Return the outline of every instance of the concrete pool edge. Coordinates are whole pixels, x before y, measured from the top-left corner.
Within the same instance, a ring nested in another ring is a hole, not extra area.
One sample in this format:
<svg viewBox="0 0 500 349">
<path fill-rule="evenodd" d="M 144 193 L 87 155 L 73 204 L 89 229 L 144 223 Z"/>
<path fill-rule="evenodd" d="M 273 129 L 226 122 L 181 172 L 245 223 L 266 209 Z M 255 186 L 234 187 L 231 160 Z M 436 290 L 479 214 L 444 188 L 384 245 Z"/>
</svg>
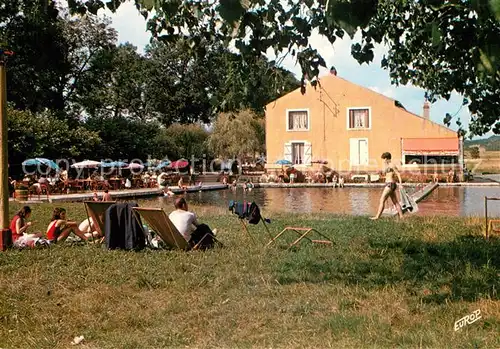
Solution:
<svg viewBox="0 0 500 349">
<path fill-rule="evenodd" d="M 129 199 L 155 197 L 162 196 L 163 190 L 156 188 L 145 188 L 141 189 L 136 189 L 113 191 L 109 191 L 113 199 Z M 56 195 L 52 195 L 47 198 L 46 196 L 41 196 L 40 200 L 34 199 L 29 200 L 25 202 L 48 202 L 52 203 L 61 202 L 80 202 L 93 200 L 93 192 L 86 192 L 84 193 L 68 194 Z M 226 189 L 228 185 L 218 184 L 206 184 L 208 185 L 188 187 L 186 190 L 182 190 L 177 187 L 171 187 L 171 191 L 177 194 L 205 191 L 209 191 Z"/>
<path fill-rule="evenodd" d="M 162 195 L 162 190 L 157 188 L 145 188 L 143 189 L 136 189 L 115 191 L 111 191 L 111 194 L 114 199 L 125 199 L 148 198 Z M 85 193 L 52 195 L 48 198 L 45 196 L 41 196 L 39 201 L 38 199 L 31 199 L 25 202 L 31 203 L 42 202 L 48 202 L 52 203 L 61 202 L 81 202 L 93 199 L 93 192 L 87 192 Z M 284 183 L 254 183 L 255 188 L 333 188 L 332 183 L 298 183 L 294 184 Z M 176 194 L 199 192 L 228 189 L 227 185 L 215 183 L 198 186 L 190 187 L 186 190 L 182 190 L 177 187 L 171 187 L 171 190 Z M 476 183 L 467 182 L 465 183 L 427 183 L 427 185 L 434 184 L 444 187 L 499 187 L 500 183 L 496 182 Z M 386 183 L 346 183 L 344 188 L 383 188 Z M 426 183 L 404 183 L 404 187 L 416 187 L 421 186 Z M 11 197 L 10 201 L 15 201 Z M 426 197 L 430 192 L 425 195 Z"/>
<path fill-rule="evenodd" d="M 255 183 L 255 188 L 335 188 L 331 183 L 296 183 L 292 184 L 286 183 Z M 440 186 L 447 187 L 449 186 L 452 187 L 462 186 L 467 187 L 496 187 L 500 186 L 500 183 L 496 182 L 472 183 L 474 182 L 460 182 L 458 183 L 403 183 L 403 186 L 408 187 L 413 187 L 432 184 L 436 184 Z M 385 186 L 385 183 L 345 183 L 344 187 L 349 188 L 357 187 L 360 188 L 381 188 Z"/>
</svg>

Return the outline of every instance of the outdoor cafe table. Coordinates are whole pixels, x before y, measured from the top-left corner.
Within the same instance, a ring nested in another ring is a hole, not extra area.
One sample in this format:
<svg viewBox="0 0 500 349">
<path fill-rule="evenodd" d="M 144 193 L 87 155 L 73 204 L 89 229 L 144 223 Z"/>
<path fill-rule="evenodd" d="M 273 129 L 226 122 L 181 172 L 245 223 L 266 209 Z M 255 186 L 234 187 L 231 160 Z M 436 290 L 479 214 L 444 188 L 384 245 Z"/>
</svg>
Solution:
<svg viewBox="0 0 500 349">
<path fill-rule="evenodd" d="M 108 181 L 113 188 L 115 190 L 119 190 L 121 188 L 122 180 L 121 178 L 110 178 Z"/>
<path fill-rule="evenodd" d="M 76 179 L 78 180 L 74 180 L 85 190 L 91 190 L 92 188 L 92 183 L 95 182 L 91 179 Z"/>
<path fill-rule="evenodd" d="M 133 178 L 131 182 L 133 188 L 140 188 L 144 187 L 144 181 L 142 179 L 138 178 Z"/>
</svg>

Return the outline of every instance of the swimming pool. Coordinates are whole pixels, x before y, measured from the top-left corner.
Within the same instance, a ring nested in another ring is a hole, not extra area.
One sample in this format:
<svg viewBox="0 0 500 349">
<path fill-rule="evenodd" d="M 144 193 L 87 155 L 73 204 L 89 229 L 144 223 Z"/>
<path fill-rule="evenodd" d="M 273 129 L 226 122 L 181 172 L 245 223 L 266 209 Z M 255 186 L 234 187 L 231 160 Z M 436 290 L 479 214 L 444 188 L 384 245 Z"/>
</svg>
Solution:
<svg viewBox="0 0 500 349">
<path fill-rule="evenodd" d="M 198 204 L 215 206 L 227 208 L 229 200 L 248 201 L 255 201 L 260 207 L 280 212 L 314 213 L 318 212 L 353 215 L 373 215 L 377 208 L 382 188 L 350 188 L 257 188 L 249 192 L 244 192 L 241 188 L 235 191 L 229 190 L 212 191 L 186 194 L 186 200 Z M 500 197 L 500 187 L 439 187 L 419 204 L 419 215 L 473 216 L 484 216 L 484 196 Z M 489 202 L 489 216 L 500 216 L 500 202 Z M 172 198 L 159 198 L 163 201 L 162 206 L 171 207 Z"/>
</svg>

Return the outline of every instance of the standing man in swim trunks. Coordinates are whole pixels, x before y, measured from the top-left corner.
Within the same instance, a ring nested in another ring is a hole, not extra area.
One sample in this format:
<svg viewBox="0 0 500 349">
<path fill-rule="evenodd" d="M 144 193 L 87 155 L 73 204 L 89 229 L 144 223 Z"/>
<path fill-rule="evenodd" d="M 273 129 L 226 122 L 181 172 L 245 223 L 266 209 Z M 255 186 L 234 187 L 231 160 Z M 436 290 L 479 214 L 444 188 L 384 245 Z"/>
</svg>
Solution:
<svg viewBox="0 0 500 349">
<path fill-rule="evenodd" d="M 397 198 L 396 191 L 397 187 L 402 185 L 402 181 L 401 176 L 396 166 L 391 163 L 392 155 L 388 152 L 384 152 L 381 157 L 384 161 L 385 167 L 385 172 L 386 184 L 382 193 L 379 204 L 378 211 L 375 217 L 371 217 L 372 220 L 376 220 L 379 219 L 384 209 L 386 200 L 390 197 L 397 210 L 400 220 L 403 216 L 402 210 Z M 396 176 L 399 182 L 396 182 Z"/>
</svg>

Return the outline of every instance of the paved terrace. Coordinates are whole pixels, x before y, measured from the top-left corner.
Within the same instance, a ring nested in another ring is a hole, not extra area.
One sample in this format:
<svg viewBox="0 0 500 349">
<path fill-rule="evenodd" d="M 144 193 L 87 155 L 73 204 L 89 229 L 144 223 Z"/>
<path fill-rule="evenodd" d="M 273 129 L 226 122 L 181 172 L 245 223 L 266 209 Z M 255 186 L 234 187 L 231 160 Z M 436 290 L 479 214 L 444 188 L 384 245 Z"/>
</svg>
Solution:
<svg viewBox="0 0 500 349">
<path fill-rule="evenodd" d="M 38 200 L 38 196 L 34 196 L 26 202 L 69 202 L 90 201 L 93 197 L 93 192 L 86 192 L 82 193 L 66 194 L 54 195 L 50 195 L 47 200 L 47 195 L 40 195 L 40 200 Z M 119 190 L 115 191 L 111 190 L 110 193 L 113 199 L 132 199 L 159 196 L 163 195 L 163 190 L 156 188 L 142 188 L 140 189 Z M 226 189 L 228 186 L 218 183 L 214 183 L 212 184 L 205 184 L 201 186 L 192 186 L 185 190 L 182 190 L 178 187 L 170 187 L 171 191 L 177 194 L 181 194 L 185 192 L 194 192 L 216 190 Z M 98 193 L 102 196 L 102 191 Z"/>
</svg>

